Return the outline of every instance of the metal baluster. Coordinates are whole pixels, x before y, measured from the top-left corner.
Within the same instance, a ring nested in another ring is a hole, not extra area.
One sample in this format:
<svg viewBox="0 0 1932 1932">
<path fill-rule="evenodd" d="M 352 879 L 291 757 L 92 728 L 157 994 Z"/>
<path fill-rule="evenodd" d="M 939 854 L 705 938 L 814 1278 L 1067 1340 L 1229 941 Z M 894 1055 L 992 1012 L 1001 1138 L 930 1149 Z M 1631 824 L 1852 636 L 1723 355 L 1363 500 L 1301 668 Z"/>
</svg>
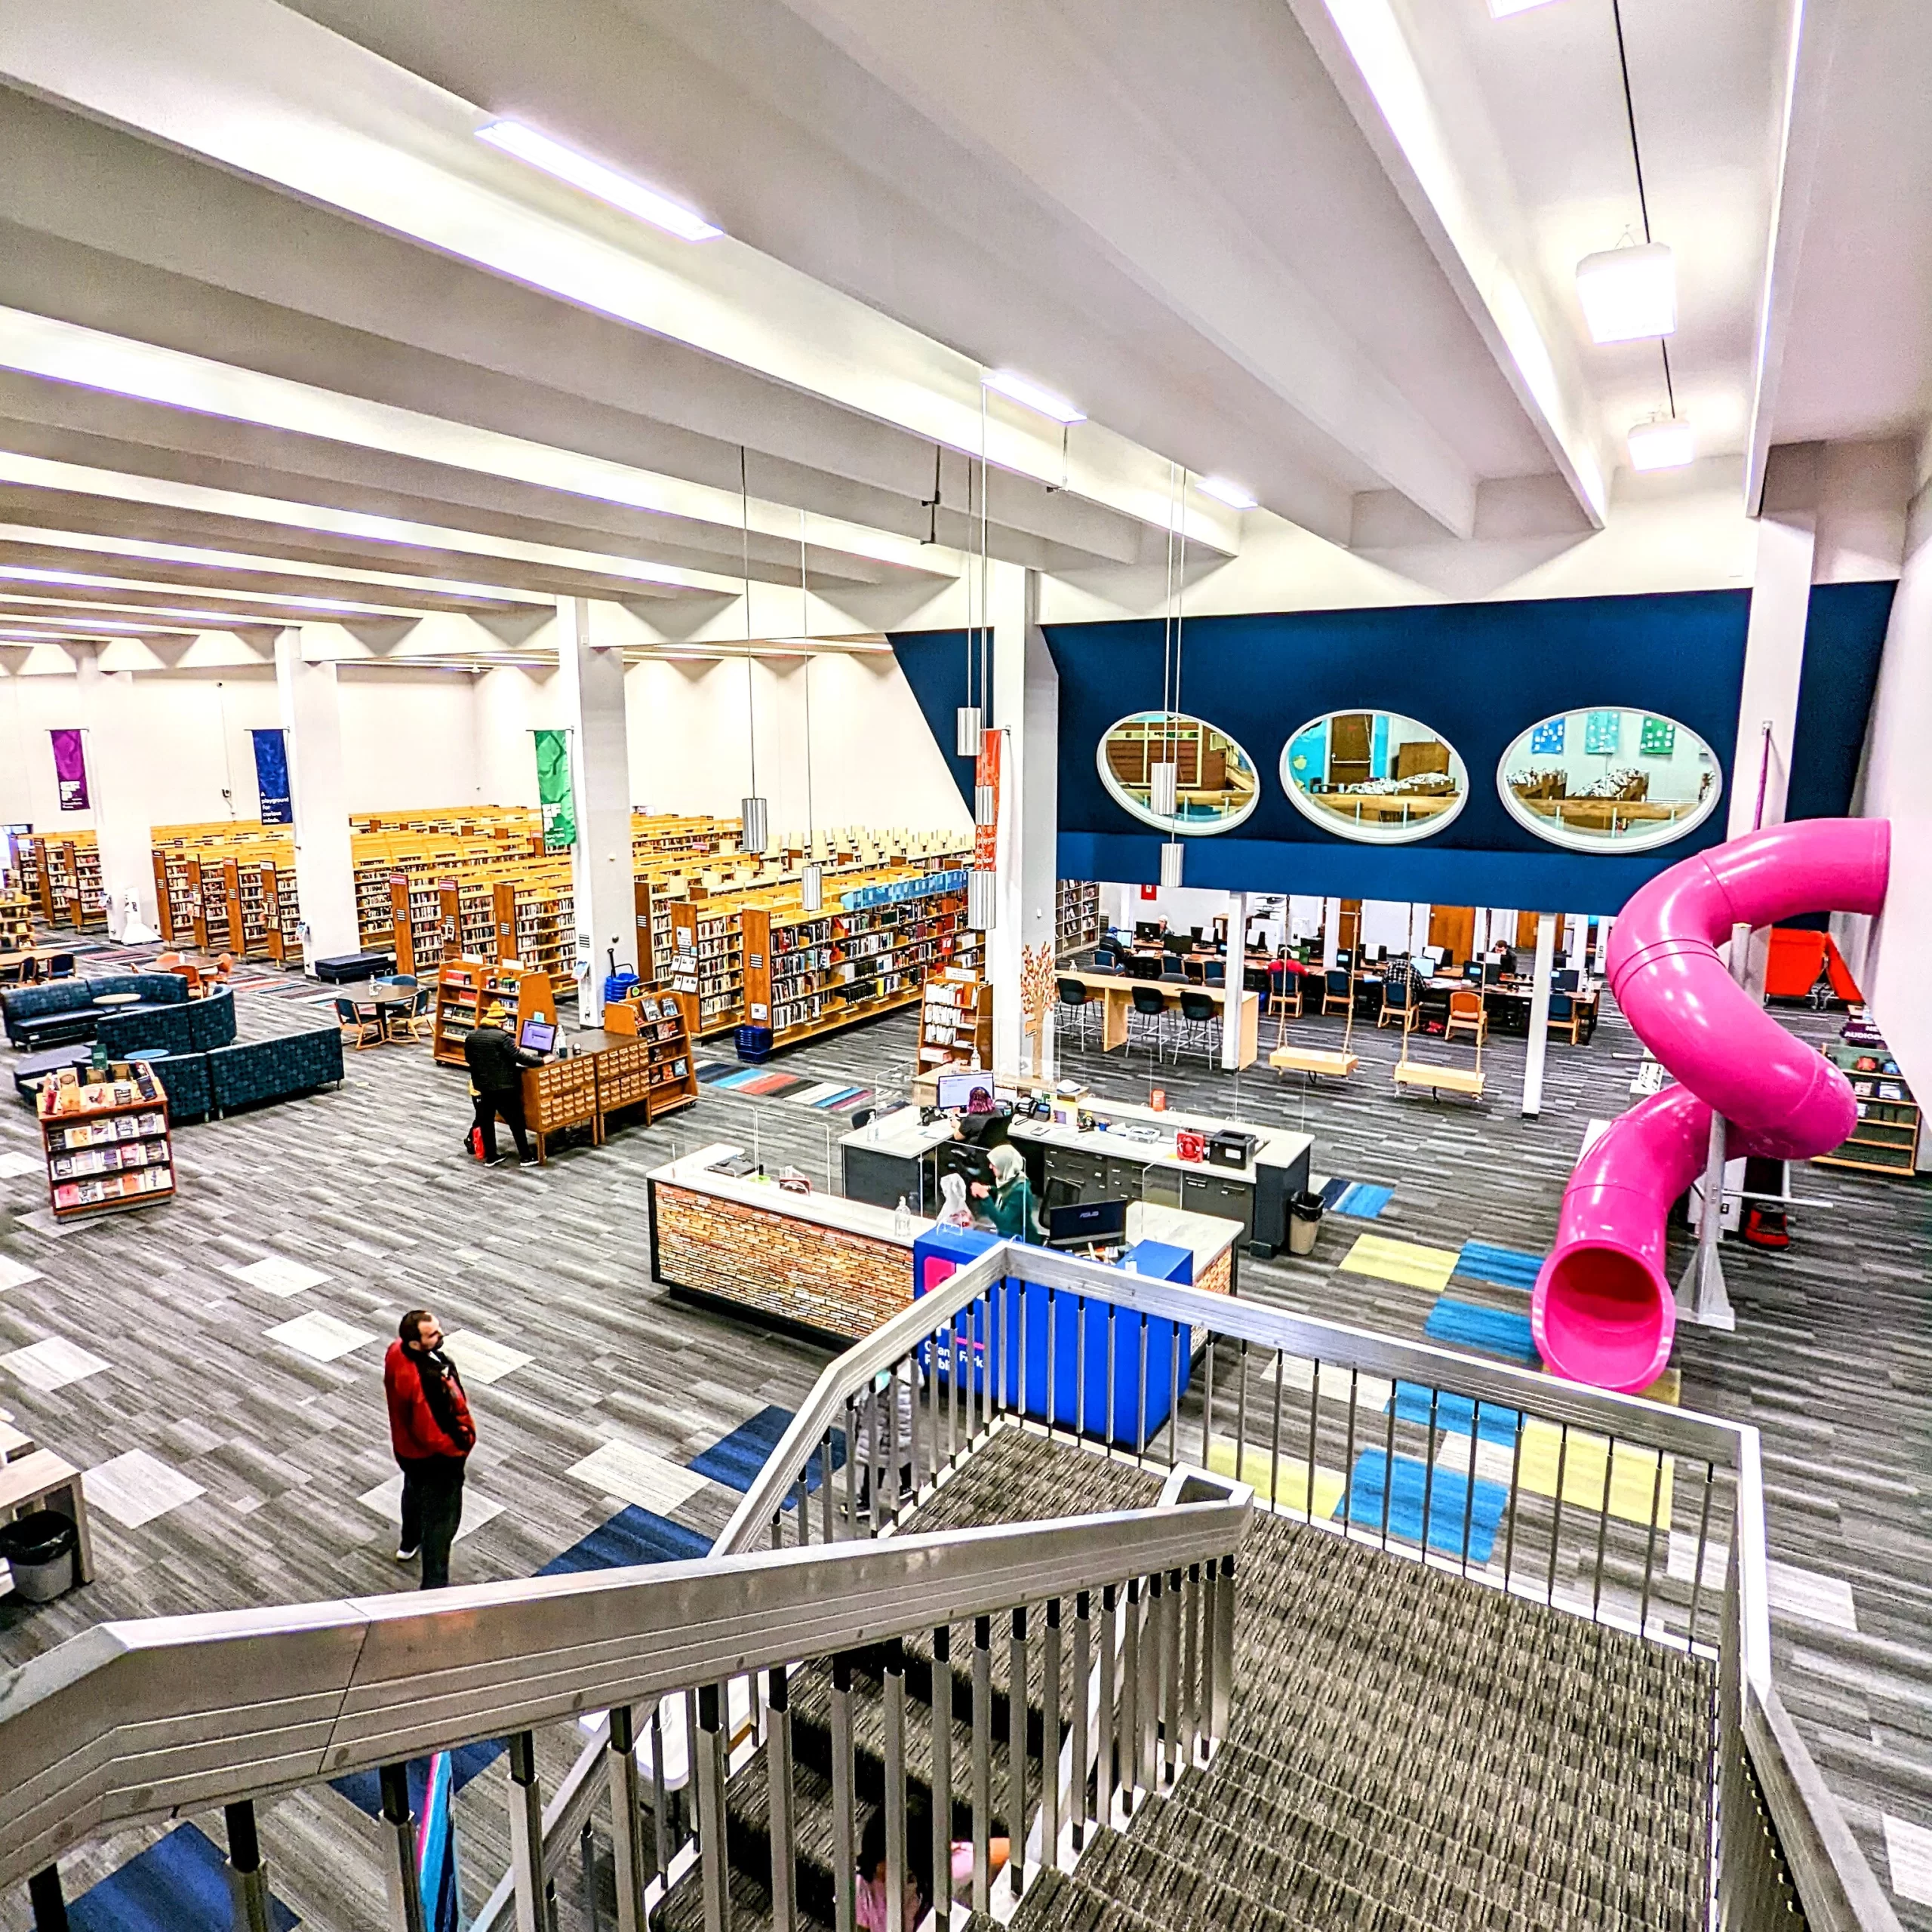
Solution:
<svg viewBox="0 0 1932 1932">
<path fill-rule="evenodd" d="M 69 1932 L 69 1924 L 57 1863 L 30 1875 L 28 1881 L 29 1901 L 33 1915 L 35 1932 Z"/>
<path fill-rule="evenodd" d="M 770 1540 L 773 1550 L 781 1550 L 784 1546 L 783 1510 L 782 1507 L 774 1512 L 770 1526 Z"/>
<path fill-rule="evenodd" d="M 971 1794 L 973 1851 L 972 1909 L 983 1915 L 989 1910 L 990 1873 L 989 1845 L 991 1796 L 990 1758 L 992 1701 L 989 1616 L 974 1619 L 971 1675 L 972 1724 Z"/>
<path fill-rule="evenodd" d="M 1278 1506 L 1282 1399 L 1283 1371 L 1286 1358 L 1283 1351 L 1275 1351 L 1274 1367 L 1275 1389 L 1272 1407 L 1269 1489 L 1269 1500 L 1271 1508 Z"/>
<path fill-rule="evenodd" d="M 1521 1447 L 1526 1421 L 1522 1411 L 1515 1411 L 1511 1476 L 1506 1509 L 1503 1586 L 1506 1594 L 1510 1592 L 1521 1473 Z"/>
<path fill-rule="evenodd" d="M 833 1458 L 833 1432 L 829 1426 L 825 1431 L 820 1447 L 820 1487 L 821 1542 L 829 1543 L 835 1540 L 835 1475 Z M 851 1441 L 848 1435 L 844 1441 L 844 1460 L 848 1464 L 851 1460 Z"/>
<path fill-rule="evenodd" d="M 997 1355 L 996 1412 L 1004 1414 L 1012 1407 L 1009 1386 L 1012 1372 L 1011 1340 L 1014 1322 L 1014 1300 L 1016 1284 L 1009 1278 L 998 1283 L 994 1303 L 995 1312 L 993 1324 Z"/>
<path fill-rule="evenodd" d="M 633 1711 L 629 1706 L 617 1706 L 609 1710 L 607 1771 L 611 1817 L 612 1849 L 619 1932 L 641 1932 L 644 1922 L 643 1895 L 646 1879 L 641 1814 L 641 1780 L 636 1759 Z"/>
<path fill-rule="evenodd" d="M 1030 1355 L 1029 1351 L 1030 1284 L 1023 1281 L 1014 1281 L 1011 1285 L 1017 1305 L 1017 1322 L 1018 1358 L 1014 1375 L 1014 1404 L 1017 1414 L 1023 1418 L 1030 1414 Z"/>
<path fill-rule="evenodd" d="M 1426 1564 L 1432 1525 L 1433 1478 L 1438 1431 L 1438 1417 L 1440 1391 L 1432 1386 L 1425 1460 L 1421 1529 L 1421 1560 Z M 1392 1489 L 1392 1467 L 1390 1486 Z"/>
<path fill-rule="evenodd" d="M 1117 1621 L 1117 1586 L 1110 1583 L 1103 1587 L 1097 1749 L 1095 1818 L 1103 1830 L 1111 1826 L 1115 1789 L 1117 1727 L 1115 1720 Z"/>
<path fill-rule="evenodd" d="M 1138 1315 L 1138 1366 L 1136 1389 L 1136 1465 L 1144 1468 L 1146 1435 L 1146 1397 L 1149 1351 L 1148 1319 L 1144 1312 Z"/>
<path fill-rule="evenodd" d="M 1687 1645 L 1694 1650 L 1697 1617 L 1703 1583 L 1714 1480 L 1714 1466 L 1707 1460 L 1694 1565 L 1693 1586 L 1690 1606 Z"/>
<path fill-rule="evenodd" d="M 1140 1777 L 1140 1581 L 1137 1577 L 1130 1580 L 1126 1604 L 1121 1673 L 1121 1717 L 1117 1734 L 1123 1807 L 1128 1817 L 1133 1814 Z"/>
<path fill-rule="evenodd" d="M 228 1868 L 235 1932 L 270 1932 L 272 1924 L 268 1881 L 260 1852 L 254 1804 L 245 1800 L 225 1805 L 224 1817 L 228 1846 Z"/>
<path fill-rule="evenodd" d="M 1313 1361 L 1309 1420 L 1309 1445 L 1304 1519 L 1311 1524 L 1314 1520 L 1315 1486 L 1318 1430 L 1318 1407 L 1322 1367 L 1318 1357 Z M 1281 1395 L 1278 1370 L 1277 1408 L 1278 1414 Z"/>
<path fill-rule="evenodd" d="M 881 1400 L 875 1377 L 867 1392 L 868 1450 L 865 1478 L 869 1504 L 865 1513 L 869 1534 L 875 1539 L 888 1517 L 884 1501 L 887 1473 L 883 1465 L 892 1452 L 885 1447 L 881 1423 Z M 885 1394 L 884 1407 L 889 1416 L 896 1413 L 894 1398 L 896 1392 L 889 1385 Z"/>
<path fill-rule="evenodd" d="M 1008 1709 L 1009 1791 L 1007 1814 L 1009 1833 L 1008 1875 L 1012 1896 L 1017 1899 L 1023 1890 L 1025 1881 L 1025 1839 L 1028 1814 L 1027 1773 L 1029 1762 L 1029 1708 L 1028 1692 L 1027 1610 L 1023 1604 L 1012 1610 L 1009 1651 L 1009 1684 Z"/>
<path fill-rule="evenodd" d="M 887 1859 L 887 1932 L 914 1932 L 906 1921 L 904 1900 L 906 1868 L 907 1799 L 905 1756 L 906 1687 L 903 1654 L 897 1641 L 888 1647 L 884 1668 L 885 1808 Z"/>
<path fill-rule="evenodd" d="M 1137 1783 L 1140 1789 L 1150 1795 L 1159 1789 L 1157 1746 L 1162 1706 L 1161 1670 L 1164 1660 L 1164 1595 L 1163 1574 L 1156 1571 L 1149 1580 L 1149 1605 L 1140 1657 L 1141 1681 L 1137 1706 L 1139 1724 L 1136 1741 L 1137 1759 Z"/>
<path fill-rule="evenodd" d="M 1617 1440 L 1613 1433 L 1607 1439 L 1592 1598 L 1592 1620 L 1597 1618 L 1600 1610 L 1602 1574 L 1606 1552 L 1613 1470 Z"/>
<path fill-rule="evenodd" d="M 1183 1363 L 1191 1341 L 1191 1329 L 1186 1324 L 1175 1322 L 1168 1324 L 1171 1335 L 1169 1405 L 1168 1413 L 1168 1466 L 1171 1470 L 1179 1461 L 1180 1407 Z"/>
<path fill-rule="evenodd" d="M 957 1312 L 946 1323 L 946 1342 L 949 1392 L 947 1409 L 947 1463 L 949 1469 L 956 1461 L 958 1449 L 961 1408 L 961 1352 Z"/>
<path fill-rule="evenodd" d="M 832 1774 L 834 1833 L 833 1852 L 835 1932 L 856 1932 L 854 1764 L 851 1708 L 852 1660 L 848 1654 L 841 1652 L 832 1658 Z"/>
<path fill-rule="evenodd" d="M 409 1802 L 407 1764 L 381 1766 L 379 1776 L 383 1826 L 392 1842 L 384 1865 L 391 1926 L 398 1932 L 426 1932 L 415 1855 L 415 1823 Z M 527 1866 L 522 1857 L 516 1807 L 518 1786 L 512 1788 L 511 1834 L 518 1932 L 537 1932 L 541 1887 L 528 1890 Z M 518 1737 L 510 1740 L 512 1777 L 517 1777 Z M 63 1909 L 57 1922 L 64 1927 L 67 1918 Z M 540 1853 L 540 1813 L 537 1841 Z M 518 1734 L 527 1744 L 529 1734 Z"/>
<path fill-rule="evenodd" d="M 1062 1603 L 1057 1596 L 1048 1601 L 1042 1646 L 1043 1671 L 1042 1823 L 1043 1868 L 1056 1869 L 1059 1864 L 1058 1845 L 1060 1825 L 1061 1660 Z"/>
<path fill-rule="evenodd" d="M 1106 1342 L 1105 1355 L 1105 1420 L 1103 1434 L 1110 1448 L 1116 1434 L 1118 1398 L 1115 1383 L 1116 1347 L 1116 1306 L 1111 1303 L 1106 1304 Z"/>
<path fill-rule="evenodd" d="M 1198 1620 L 1201 1604 L 1200 1565 L 1195 1563 L 1186 1571 L 1183 1601 L 1184 1655 L 1183 1663 L 1183 1764 L 1192 1764 L 1197 1755 L 1200 1733 L 1199 1671 L 1200 1656 Z"/>
<path fill-rule="evenodd" d="M 721 1709 L 728 1687 L 715 1683 L 698 1686 L 698 1730 L 689 1768 L 696 1786 L 700 1823 L 701 1884 L 706 1932 L 723 1932 L 730 1924 Z M 540 1844 L 540 1814 L 537 1828 Z"/>
<path fill-rule="evenodd" d="M 1639 1635 L 1643 1635 L 1647 1629 L 1648 1606 L 1652 1590 L 1658 1516 L 1660 1510 L 1662 1476 L 1663 1471 L 1664 1453 L 1657 1450 L 1652 1495 L 1648 1515 L 1644 1565 L 1640 1599 Z"/>
<path fill-rule="evenodd" d="M 1045 1353 L 1046 1392 L 1044 1407 L 1044 1422 L 1050 1440 L 1053 1437 L 1057 1406 L 1057 1311 L 1054 1288 L 1049 1284 L 1046 1289 L 1046 1334 Z"/>
<path fill-rule="evenodd" d="M 1231 1552 L 1220 1558 L 1220 1577 L 1216 1603 L 1214 1693 L 1211 1715 L 1213 1734 L 1217 1741 L 1226 1737 L 1232 1684 L 1233 1642 L 1235 1626 L 1235 1558 Z"/>
<path fill-rule="evenodd" d="M 1214 1367 L 1218 1337 L 1211 1329 L 1204 1347 L 1204 1378 L 1200 1466 L 1204 1470 L 1210 1468 L 1214 1403 Z"/>
<path fill-rule="evenodd" d="M 650 1722 L 650 1734 L 653 1792 L 654 1835 L 656 1875 L 666 1877 L 672 1853 L 668 1795 L 663 1769 L 663 1744 L 660 1703 L 653 1703 Z"/>
<path fill-rule="evenodd" d="M 593 1823 L 586 1818 L 581 1827 L 579 1837 L 580 1870 L 583 1916 L 589 1932 L 598 1932 L 600 1916 L 595 1871 L 595 1843 Z"/>
<path fill-rule="evenodd" d="M 1351 1367 L 1349 1379 L 1344 1472 L 1345 1491 L 1341 1507 L 1342 1517 L 1341 1533 L 1346 1537 L 1352 1513 L 1352 1500 L 1347 1492 L 1352 1486 L 1355 1463 L 1359 1371 Z M 1313 1500 L 1314 1479 L 1312 1469 L 1310 1474 L 1310 1502 Z"/>
<path fill-rule="evenodd" d="M 1076 1857 L 1084 1847 L 1088 1807 L 1088 1688 L 1091 1673 L 1091 1592 L 1082 1590 L 1077 1594 L 1072 1641 L 1072 1780 L 1069 1792 L 1072 1847 Z"/>
<path fill-rule="evenodd" d="M 1472 1510 L 1478 1454 L 1481 1440 L 1481 1401 L 1478 1398 L 1473 1403 L 1469 1466 L 1465 1473 L 1465 1499 L 1461 1536 L 1460 1562 L 1460 1574 L 1466 1577 L 1472 1528 Z"/>
<path fill-rule="evenodd" d="M 1244 1463 L 1248 1390 L 1247 1361 L 1248 1343 L 1244 1337 L 1238 1342 L 1237 1359 L 1238 1390 L 1235 1462 L 1235 1481 L 1244 1481 Z"/>
<path fill-rule="evenodd" d="M 1179 1774 L 1181 1730 L 1181 1669 L 1180 1614 L 1182 1605 L 1183 1573 L 1177 1568 L 1168 1572 L 1163 1599 L 1163 1641 L 1161 1671 L 1163 1684 L 1162 1706 L 1163 1737 L 1160 1751 L 1164 1783 L 1171 1785 Z"/>
<path fill-rule="evenodd" d="M 810 1543 L 808 1464 L 801 1468 L 795 1484 L 793 1500 L 795 1541 L 801 1547 Z"/>
<path fill-rule="evenodd" d="M 1568 1424 L 1559 1424 L 1559 1451 L 1556 1475 L 1553 1517 L 1551 1531 L 1546 1601 L 1553 1604 L 1566 1471 Z"/>
<path fill-rule="evenodd" d="M 859 1533 L 857 1501 L 857 1465 L 858 1457 L 858 1442 L 856 1406 L 848 1396 L 844 1403 L 845 1468 L 845 1517 L 847 1536 L 855 1539 Z"/>
<path fill-rule="evenodd" d="M 1085 1297 L 1079 1296 L 1075 1300 L 1075 1330 L 1076 1434 L 1084 1438 L 1087 1432 L 1086 1340 L 1088 1306 Z"/>
<path fill-rule="evenodd" d="M 1201 1692 L 1201 1701 L 1202 1720 L 1211 1737 L 1214 1734 L 1212 1717 L 1217 1693 L 1214 1632 L 1217 1625 L 1218 1579 L 1217 1563 L 1211 1558 L 1204 1567 L 1202 1580 Z"/>
<path fill-rule="evenodd" d="M 773 1932 L 796 1932 L 795 1803 L 792 1718 L 789 1706 L 789 1679 L 783 1666 L 770 1668 L 767 1675 L 767 1700 L 770 1715 L 765 1743 L 768 1783 Z"/>
<path fill-rule="evenodd" d="M 931 1807 L 932 1854 L 937 1932 L 950 1932 L 952 1894 L 950 1878 L 952 1829 L 952 1770 L 955 1684 L 950 1661 L 950 1626 L 940 1626 L 933 1631 Z"/>
<path fill-rule="evenodd" d="M 1380 1528 L 1380 1548 L 1386 1551 L 1388 1545 L 1391 1501 L 1394 1482 L 1395 1418 L 1398 1400 L 1399 1382 L 1392 1382 L 1387 1412 Z"/>
</svg>

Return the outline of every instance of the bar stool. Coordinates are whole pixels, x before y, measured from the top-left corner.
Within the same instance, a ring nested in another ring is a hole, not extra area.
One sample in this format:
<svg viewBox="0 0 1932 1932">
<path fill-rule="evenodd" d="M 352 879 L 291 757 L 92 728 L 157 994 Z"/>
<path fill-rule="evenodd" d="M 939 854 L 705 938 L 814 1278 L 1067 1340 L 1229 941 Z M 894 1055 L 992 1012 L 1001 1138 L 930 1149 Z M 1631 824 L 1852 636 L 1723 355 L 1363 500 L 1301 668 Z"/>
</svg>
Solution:
<svg viewBox="0 0 1932 1932">
<path fill-rule="evenodd" d="M 1072 1014 L 1077 1020 L 1080 1042 L 1084 1048 L 1088 1043 L 1087 1026 L 1090 1008 L 1096 998 L 1081 981 L 1068 977 L 1060 977 L 1057 980 L 1058 1005 L 1066 1012 Z"/>
<path fill-rule="evenodd" d="M 1168 1008 L 1166 994 L 1156 986 L 1137 983 L 1132 990 L 1132 1008 L 1128 1016 L 1130 1044 L 1137 1035 L 1145 1041 L 1151 1036 L 1153 1052 L 1156 1060 L 1168 1035 Z"/>
<path fill-rule="evenodd" d="M 1175 1046 L 1176 1060 L 1183 1048 L 1203 1051 L 1211 1066 L 1218 1063 L 1220 1054 L 1222 1023 L 1220 1007 L 1208 994 L 1187 989 L 1180 994 L 1179 1035 Z"/>
</svg>

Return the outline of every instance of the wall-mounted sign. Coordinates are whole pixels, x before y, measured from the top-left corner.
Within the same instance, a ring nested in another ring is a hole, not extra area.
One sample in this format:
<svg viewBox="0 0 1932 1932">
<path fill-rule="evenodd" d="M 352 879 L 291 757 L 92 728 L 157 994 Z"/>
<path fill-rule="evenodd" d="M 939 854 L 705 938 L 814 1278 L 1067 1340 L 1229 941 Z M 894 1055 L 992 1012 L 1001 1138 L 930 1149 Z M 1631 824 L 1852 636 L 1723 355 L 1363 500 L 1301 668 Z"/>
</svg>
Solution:
<svg viewBox="0 0 1932 1932">
<path fill-rule="evenodd" d="M 1293 735 L 1281 755 L 1280 776 L 1290 800 L 1309 821 L 1343 838 L 1367 844 L 1410 843 L 1437 834 L 1460 814 L 1469 796 L 1467 771 L 1455 749 L 1429 727 L 1397 713 L 1363 710 L 1332 712 L 1306 724 Z"/>
<path fill-rule="evenodd" d="M 1546 719 L 1524 731 L 1506 750 L 1497 775 L 1497 792 L 1512 816 L 1537 836 L 1557 845 L 1580 851 L 1638 851 L 1683 838 L 1710 816 L 1722 793 L 1722 776 L 1716 755 L 1696 733 L 1669 718 L 1634 710 L 1598 709 Z"/>
<path fill-rule="evenodd" d="M 60 811 L 74 811 L 88 810 L 90 803 L 86 770 L 83 732 L 78 729 L 55 729 L 50 732 L 57 781 L 57 796 Z"/>
<path fill-rule="evenodd" d="M 285 733 L 281 728 L 258 729 L 251 731 L 257 782 L 260 821 L 265 825 L 292 823 L 292 805 Z"/>
</svg>

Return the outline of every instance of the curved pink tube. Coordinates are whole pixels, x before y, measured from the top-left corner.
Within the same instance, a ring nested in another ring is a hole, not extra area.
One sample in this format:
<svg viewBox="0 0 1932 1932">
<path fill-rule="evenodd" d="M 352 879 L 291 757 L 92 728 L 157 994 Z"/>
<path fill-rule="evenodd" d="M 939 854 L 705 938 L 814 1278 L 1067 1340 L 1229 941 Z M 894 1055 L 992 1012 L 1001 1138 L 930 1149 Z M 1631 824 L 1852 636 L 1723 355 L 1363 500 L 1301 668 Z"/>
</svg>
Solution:
<svg viewBox="0 0 1932 1932">
<path fill-rule="evenodd" d="M 1672 1204 L 1703 1170 L 1714 1108 L 1729 1124 L 1727 1153 L 1801 1159 L 1839 1144 L 1854 1131 L 1857 1107 L 1847 1081 L 1826 1059 L 1789 1034 L 1734 981 L 1715 950 L 1737 925 L 1763 927 L 1802 912 L 1828 909 L 1875 914 L 1882 909 L 1888 879 L 1890 825 L 1882 820 L 1803 820 L 1743 836 L 1672 867 L 1632 896 L 1613 929 L 1607 971 L 1611 992 L 1639 1037 L 1681 1084 L 1645 1100 L 1618 1118 L 1579 1161 L 1564 1195 L 1555 1242 L 1538 1276 L 1532 1303 L 1533 1337 L 1549 1369 L 1568 1378 L 1625 1392 L 1645 1388 L 1666 1365 L 1675 1332 L 1675 1302 L 1666 1272 L 1665 1220 Z"/>
</svg>

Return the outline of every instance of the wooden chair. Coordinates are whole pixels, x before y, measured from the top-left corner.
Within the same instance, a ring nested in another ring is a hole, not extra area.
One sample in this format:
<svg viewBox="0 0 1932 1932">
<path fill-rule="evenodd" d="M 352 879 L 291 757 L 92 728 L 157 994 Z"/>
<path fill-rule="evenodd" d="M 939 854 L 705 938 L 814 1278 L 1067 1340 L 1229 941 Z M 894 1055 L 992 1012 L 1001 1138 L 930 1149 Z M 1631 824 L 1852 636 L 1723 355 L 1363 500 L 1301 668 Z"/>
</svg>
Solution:
<svg viewBox="0 0 1932 1932">
<path fill-rule="evenodd" d="M 1266 977 L 1267 1011 L 1280 1017 L 1303 1017 L 1306 974 L 1289 973 L 1284 966 L 1277 964 L 1269 968 Z"/>
<path fill-rule="evenodd" d="M 352 998 L 343 997 L 334 999 L 334 1007 L 344 1042 L 359 1051 L 368 1046 L 383 1044 L 386 1033 L 381 1016 L 375 1008 L 361 1006 Z"/>
<path fill-rule="evenodd" d="M 1567 1033 L 1570 1044 L 1578 1044 L 1584 1017 L 1576 999 L 1565 992 L 1552 991 L 1547 1029 L 1552 1035 L 1561 1031 Z"/>
<path fill-rule="evenodd" d="M 23 983 L 26 960 L 0 963 L 0 985 L 15 986 Z"/>
<path fill-rule="evenodd" d="M 1453 1039 L 1460 1032 L 1469 1033 L 1480 1044 L 1486 1039 L 1487 1017 L 1481 993 L 1473 989 L 1459 989 L 1451 994 L 1448 1017 L 1444 1032 L 1444 1039 Z"/>
<path fill-rule="evenodd" d="M 1411 990 L 1413 983 L 1407 969 L 1392 969 L 1383 981 L 1381 1004 L 1377 1020 L 1378 1029 L 1392 1023 L 1399 1023 L 1406 1033 L 1416 1023 L 1417 1010 Z"/>
<path fill-rule="evenodd" d="M 432 1003 L 434 988 L 419 987 L 412 995 L 408 1011 L 398 1013 L 392 1008 L 384 1014 L 385 1038 L 395 1041 L 415 1042 L 427 1038 L 433 1026 Z"/>
<path fill-rule="evenodd" d="M 1322 1017 L 1338 1008 L 1347 1014 L 1353 1013 L 1352 974 L 1349 970 L 1339 967 L 1327 969 L 1323 977 Z"/>
</svg>

